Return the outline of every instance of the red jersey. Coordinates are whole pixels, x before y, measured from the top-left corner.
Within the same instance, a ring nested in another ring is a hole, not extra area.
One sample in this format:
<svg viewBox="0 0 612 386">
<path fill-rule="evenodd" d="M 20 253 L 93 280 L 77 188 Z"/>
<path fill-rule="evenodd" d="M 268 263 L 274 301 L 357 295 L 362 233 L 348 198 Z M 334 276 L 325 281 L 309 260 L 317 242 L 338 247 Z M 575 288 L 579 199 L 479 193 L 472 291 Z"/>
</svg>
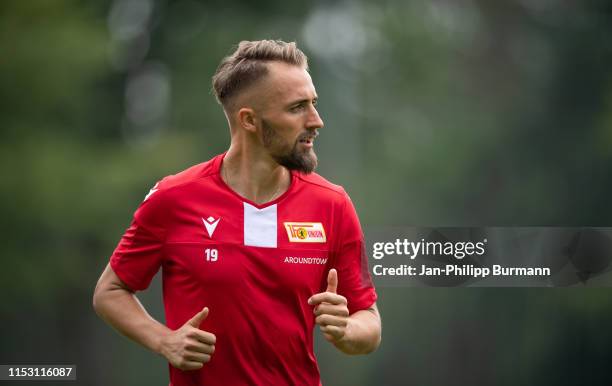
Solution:
<svg viewBox="0 0 612 386">
<path fill-rule="evenodd" d="M 274 201 L 259 205 L 240 196 L 227 186 L 220 176 L 224 154 L 162 180 L 152 189 L 135 213 L 133 221 L 119 243 L 110 260 L 111 268 L 131 289 L 137 291 L 147 288 L 155 274 L 162 267 L 163 293 L 167 327 L 177 330 L 205 306 L 211 311 L 200 328 L 216 335 L 215 352 L 201 370 L 182 371 L 170 366 L 170 384 L 174 386 L 196 385 L 320 385 L 319 370 L 313 350 L 314 313 L 307 301 L 314 294 L 325 291 L 327 274 L 332 267 L 338 271 L 338 293 L 346 297 L 350 314 L 368 308 L 377 300 L 368 269 L 363 236 L 353 205 L 344 190 L 317 175 L 292 172 L 290 188 Z"/>
</svg>

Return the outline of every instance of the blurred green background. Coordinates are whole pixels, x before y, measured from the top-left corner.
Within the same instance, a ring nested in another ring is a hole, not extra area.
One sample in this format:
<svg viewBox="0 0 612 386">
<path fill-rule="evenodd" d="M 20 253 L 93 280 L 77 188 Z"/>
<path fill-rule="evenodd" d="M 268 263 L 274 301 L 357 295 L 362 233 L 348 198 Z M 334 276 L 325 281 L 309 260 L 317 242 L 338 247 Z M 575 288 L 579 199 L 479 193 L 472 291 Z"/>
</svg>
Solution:
<svg viewBox="0 0 612 386">
<path fill-rule="evenodd" d="M 317 143 L 321 174 L 349 191 L 364 225 L 449 226 L 611 226 L 612 170 L 612 2 L 600 1 L 528 0 L 513 1 L 457 0 L 417 1 L 203 1 L 121 0 L 88 2 L 72 0 L 11 1 L 0 4 L 0 200 L 2 245 L 0 363 L 76 363 L 80 385 L 167 385 L 168 379 L 165 361 L 119 336 L 94 315 L 91 305 L 92 289 L 139 202 L 158 179 L 223 152 L 230 142 L 226 121 L 210 90 L 210 78 L 220 60 L 241 40 L 276 38 L 296 41 L 307 55 L 320 99 L 319 110 L 326 124 Z M 316 348 L 324 385 L 612 385 L 609 363 L 612 344 L 612 298 L 607 288 L 530 289 L 378 288 L 384 341 L 378 352 L 366 357 L 345 357 L 318 337 Z M 159 279 L 140 297 L 153 315 L 163 320 Z"/>
</svg>

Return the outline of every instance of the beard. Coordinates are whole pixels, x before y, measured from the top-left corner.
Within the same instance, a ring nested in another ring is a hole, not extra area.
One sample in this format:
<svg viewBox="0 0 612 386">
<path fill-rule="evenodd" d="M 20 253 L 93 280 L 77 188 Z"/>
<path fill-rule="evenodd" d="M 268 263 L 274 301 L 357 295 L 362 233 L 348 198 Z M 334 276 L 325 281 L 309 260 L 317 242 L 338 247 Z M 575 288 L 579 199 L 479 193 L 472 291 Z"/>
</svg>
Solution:
<svg viewBox="0 0 612 386">
<path fill-rule="evenodd" d="M 264 147 L 267 149 L 276 162 L 290 170 L 295 170 L 307 174 L 311 173 L 316 169 L 318 160 L 316 155 L 311 148 L 302 149 L 299 145 L 301 139 L 308 137 L 314 137 L 318 136 L 317 130 L 308 130 L 298 136 L 293 146 L 288 143 L 280 136 L 275 128 L 265 120 L 262 119 L 262 134 Z"/>
</svg>

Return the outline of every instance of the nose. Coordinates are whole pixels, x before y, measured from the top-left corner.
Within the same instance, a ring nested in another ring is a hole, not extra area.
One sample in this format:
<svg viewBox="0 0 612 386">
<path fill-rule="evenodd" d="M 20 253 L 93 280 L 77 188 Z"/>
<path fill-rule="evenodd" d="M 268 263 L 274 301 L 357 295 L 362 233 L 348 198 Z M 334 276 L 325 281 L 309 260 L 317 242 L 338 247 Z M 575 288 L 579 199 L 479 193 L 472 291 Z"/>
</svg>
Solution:
<svg viewBox="0 0 612 386">
<path fill-rule="evenodd" d="M 308 129 L 319 129 L 324 127 L 324 123 L 319 114 L 315 106 L 311 104 L 310 109 L 310 113 L 308 117 L 307 126 Z"/>
</svg>

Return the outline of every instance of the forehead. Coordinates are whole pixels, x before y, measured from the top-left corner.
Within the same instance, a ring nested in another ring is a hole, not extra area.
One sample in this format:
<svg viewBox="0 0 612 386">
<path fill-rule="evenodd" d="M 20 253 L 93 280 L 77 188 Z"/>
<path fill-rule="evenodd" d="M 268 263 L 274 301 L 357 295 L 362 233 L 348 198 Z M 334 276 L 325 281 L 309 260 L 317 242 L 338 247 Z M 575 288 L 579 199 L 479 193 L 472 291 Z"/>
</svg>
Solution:
<svg viewBox="0 0 612 386">
<path fill-rule="evenodd" d="M 268 66 L 269 73 L 265 78 L 263 85 L 264 92 L 268 98 L 272 98 L 274 102 L 279 103 L 289 102 L 294 100 L 307 99 L 311 99 L 316 97 L 316 92 L 311 78 L 309 74 L 305 69 L 298 66 L 288 64 L 280 62 L 270 62 Z"/>
</svg>

